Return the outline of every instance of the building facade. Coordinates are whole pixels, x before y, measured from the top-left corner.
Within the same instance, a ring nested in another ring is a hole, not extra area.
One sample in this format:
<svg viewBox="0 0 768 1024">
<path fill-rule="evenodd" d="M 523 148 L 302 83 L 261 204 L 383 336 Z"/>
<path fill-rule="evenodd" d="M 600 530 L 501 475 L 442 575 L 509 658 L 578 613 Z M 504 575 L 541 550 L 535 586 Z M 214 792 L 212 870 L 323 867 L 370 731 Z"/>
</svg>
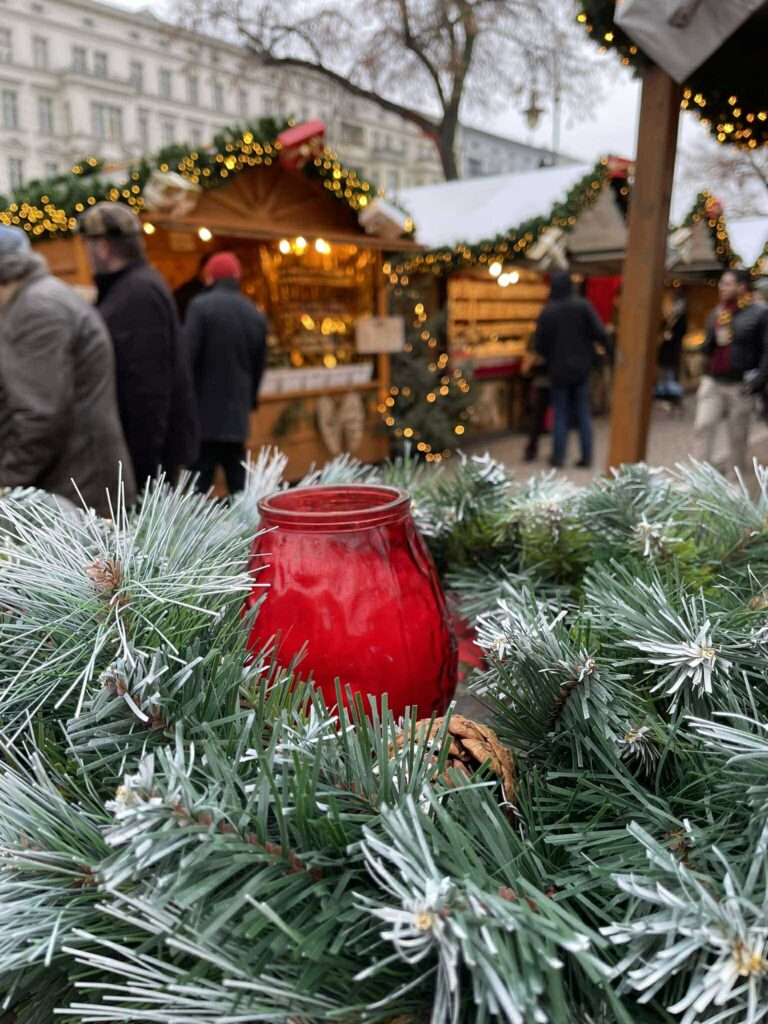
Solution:
<svg viewBox="0 0 768 1024">
<path fill-rule="evenodd" d="M 201 146 L 221 128 L 266 117 L 325 120 L 328 141 L 350 165 L 391 194 L 406 186 L 429 184 L 443 179 L 436 149 L 418 127 L 368 101 L 356 99 L 318 75 L 253 66 L 239 47 L 213 38 L 201 37 L 161 21 L 147 10 L 131 12 L 94 0 L 0 0 L 0 194 L 8 195 L 27 181 L 67 171 L 74 161 L 93 155 L 110 162 L 127 161 L 175 142 Z M 540 166 L 554 161 L 546 151 L 466 127 L 461 132 L 458 149 L 462 174 L 469 176 Z"/>
</svg>

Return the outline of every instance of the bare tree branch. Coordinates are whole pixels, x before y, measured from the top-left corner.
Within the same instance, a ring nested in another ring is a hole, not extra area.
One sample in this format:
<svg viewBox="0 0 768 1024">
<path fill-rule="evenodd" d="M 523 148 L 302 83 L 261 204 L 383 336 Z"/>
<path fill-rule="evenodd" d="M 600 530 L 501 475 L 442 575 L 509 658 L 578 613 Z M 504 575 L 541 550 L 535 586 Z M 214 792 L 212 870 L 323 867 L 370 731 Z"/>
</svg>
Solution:
<svg viewBox="0 0 768 1024">
<path fill-rule="evenodd" d="M 573 30 L 574 0 L 375 0 L 346 0 L 344 5 L 332 0 L 175 0 L 182 18 L 200 29 L 226 30 L 244 42 L 249 53 L 264 66 L 318 74 L 336 86 L 414 124 L 435 141 L 447 179 L 458 175 L 455 148 L 461 116 L 473 107 L 480 110 L 496 109 L 533 90 L 546 97 L 560 92 L 560 82 L 568 82 L 567 100 L 577 106 L 588 98 L 594 103 L 596 65 L 583 35 Z"/>
</svg>

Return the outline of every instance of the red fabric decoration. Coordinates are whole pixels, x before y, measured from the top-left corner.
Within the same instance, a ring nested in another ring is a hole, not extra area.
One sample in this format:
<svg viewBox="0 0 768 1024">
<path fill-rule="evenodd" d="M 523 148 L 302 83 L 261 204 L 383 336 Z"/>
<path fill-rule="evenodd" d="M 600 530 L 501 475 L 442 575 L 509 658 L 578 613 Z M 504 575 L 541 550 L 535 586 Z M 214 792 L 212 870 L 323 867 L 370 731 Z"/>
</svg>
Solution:
<svg viewBox="0 0 768 1024">
<path fill-rule="evenodd" d="M 236 256 L 230 252 L 223 251 L 214 254 L 206 261 L 204 269 L 204 275 L 214 281 L 222 279 L 240 279 L 242 270 L 240 262 Z"/>
<path fill-rule="evenodd" d="M 326 126 L 323 121 L 316 120 L 300 124 L 286 130 L 278 135 L 277 140 L 281 146 L 278 159 L 281 166 L 288 170 L 301 169 L 310 160 L 322 155 L 324 150 L 324 137 Z"/>
<path fill-rule="evenodd" d="M 619 179 L 626 180 L 634 170 L 634 161 L 614 155 L 607 156 L 607 168 L 608 176 L 613 180 Z"/>
<path fill-rule="evenodd" d="M 607 324 L 612 322 L 614 315 L 614 300 L 620 288 L 622 279 L 621 275 L 611 275 L 607 276 L 595 275 L 587 278 L 585 289 L 586 298 L 592 303 L 601 319 Z"/>
</svg>

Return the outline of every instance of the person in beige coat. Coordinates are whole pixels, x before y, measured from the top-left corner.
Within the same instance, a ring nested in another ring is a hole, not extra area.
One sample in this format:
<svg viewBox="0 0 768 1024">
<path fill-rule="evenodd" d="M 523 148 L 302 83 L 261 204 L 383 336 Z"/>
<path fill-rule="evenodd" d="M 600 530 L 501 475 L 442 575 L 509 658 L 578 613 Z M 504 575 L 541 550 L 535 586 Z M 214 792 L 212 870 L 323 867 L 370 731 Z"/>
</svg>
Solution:
<svg viewBox="0 0 768 1024">
<path fill-rule="evenodd" d="M 115 502 L 121 475 L 127 502 L 135 501 L 134 477 L 118 414 L 112 344 L 101 316 L 70 288 L 50 274 L 43 259 L 32 252 L 25 231 L 0 224 L 0 488 L 31 485 L 81 504 L 81 499 L 101 515 L 109 515 L 108 493 Z"/>
</svg>

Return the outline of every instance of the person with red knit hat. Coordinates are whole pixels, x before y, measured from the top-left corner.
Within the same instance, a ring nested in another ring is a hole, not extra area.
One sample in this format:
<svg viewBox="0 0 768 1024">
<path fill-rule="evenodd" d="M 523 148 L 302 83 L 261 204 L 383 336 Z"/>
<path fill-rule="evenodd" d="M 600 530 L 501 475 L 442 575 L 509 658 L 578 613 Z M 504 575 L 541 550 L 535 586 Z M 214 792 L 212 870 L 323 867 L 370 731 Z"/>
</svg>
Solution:
<svg viewBox="0 0 768 1024">
<path fill-rule="evenodd" d="M 240 291 L 241 265 L 235 254 L 224 251 L 213 254 L 206 262 L 203 271 L 205 290 L 190 302 L 184 324 L 184 336 L 192 365 L 201 427 L 200 455 L 194 469 L 197 474 L 197 489 L 204 493 L 210 490 L 216 468 L 223 467 L 229 493 L 233 494 L 243 489 L 245 478 L 245 444 L 249 431 L 251 409 L 256 408 L 259 388 L 265 365 L 267 325 L 264 313 Z"/>
</svg>

